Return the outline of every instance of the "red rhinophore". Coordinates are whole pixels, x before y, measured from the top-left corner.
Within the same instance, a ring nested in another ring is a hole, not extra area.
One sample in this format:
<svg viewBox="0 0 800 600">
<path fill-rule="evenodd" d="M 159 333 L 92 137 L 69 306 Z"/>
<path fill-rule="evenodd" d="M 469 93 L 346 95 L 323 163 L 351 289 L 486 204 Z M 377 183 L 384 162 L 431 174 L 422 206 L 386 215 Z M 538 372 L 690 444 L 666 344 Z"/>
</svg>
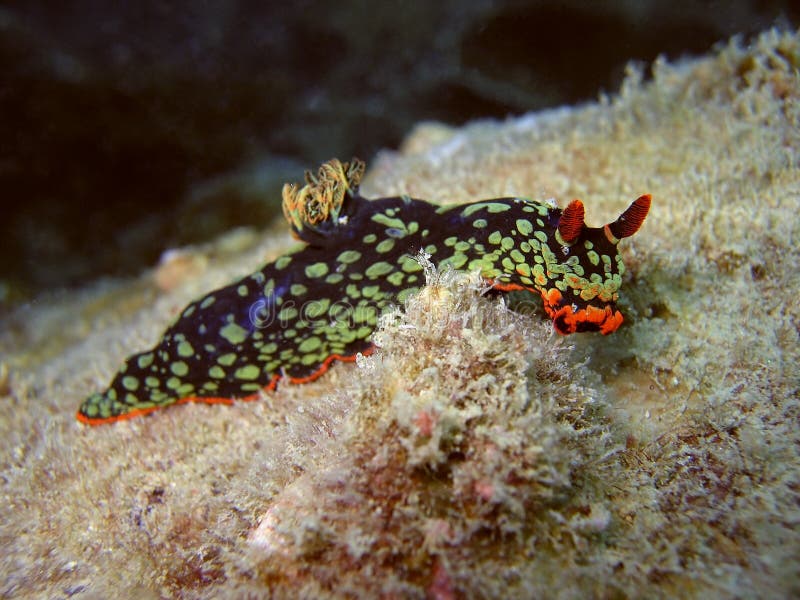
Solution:
<svg viewBox="0 0 800 600">
<path fill-rule="evenodd" d="M 577 240 L 584 226 L 585 209 L 583 204 L 580 200 L 575 199 L 565 208 L 559 220 L 558 231 L 562 239 L 565 243 L 570 244 Z"/>
<path fill-rule="evenodd" d="M 615 222 L 608 225 L 609 230 L 615 238 L 620 239 L 631 236 L 636 233 L 644 221 L 649 211 L 651 203 L 651 194 L 645 194 L 636 199 L 622 214 Z"/>
</svg>

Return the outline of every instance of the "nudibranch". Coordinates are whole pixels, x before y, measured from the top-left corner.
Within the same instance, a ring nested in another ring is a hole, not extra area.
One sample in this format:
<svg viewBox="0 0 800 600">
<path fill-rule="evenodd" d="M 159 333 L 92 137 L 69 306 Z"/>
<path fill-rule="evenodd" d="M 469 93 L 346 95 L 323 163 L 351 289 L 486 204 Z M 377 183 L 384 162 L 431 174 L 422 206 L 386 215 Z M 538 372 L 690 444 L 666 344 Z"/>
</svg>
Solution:
<svg viewBox="0 0 800 600">
<path fill-rule="evenodd" d="M 650 209 L 650 195 L 639 196 L 616 221 L 595 229 L 584 224 L 584 204 L 575 199 L 562 211 L 553 205 L 520 198 L 505 198 L 442 206 L 404 196 L 367 200 L 357 192 L 366 165 L 355 158 L 350 163 L 332 160 L 322 165 L 316 175 L 307 172 L 304 187 L 287 184 L 283 190 L 283 211 L 295 237 L 306 244 L 229 286 L 211 292 L 188 305 L 165 333 L 155 348 L 128 358 L 106 391 L 88 396 L 76 415 L 82 423 L 96 425 L 142 415 L 166 406 L 193 401 L 225 403 L 258 397 L 261 390 L 273 390 L 280 379 L 302 384 L 321 376 L 333 361 L 351 361 L 372 349 L 370 339 L 382 310 L 419 290 L 424 283 L 422 267 L 414 257 L 423 250 L 438 267 L 477 272 L 500 293 L 523 289 L 540 295 L 557 331 L 563 334 L 592 331 L 610 334 L 624 321 L 615 305 L 625 269 L 616 244 L 638 230 Z"/>
</svg>

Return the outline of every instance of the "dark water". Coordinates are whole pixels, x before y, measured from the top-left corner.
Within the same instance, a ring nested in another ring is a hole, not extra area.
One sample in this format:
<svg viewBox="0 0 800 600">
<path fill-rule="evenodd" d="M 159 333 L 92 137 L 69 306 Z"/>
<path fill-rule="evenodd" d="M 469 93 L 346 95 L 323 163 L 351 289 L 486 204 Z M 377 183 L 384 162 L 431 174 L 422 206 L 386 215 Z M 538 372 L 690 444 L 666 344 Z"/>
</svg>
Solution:
<svg viewBox="0 0 800 600">
<path fill-rule="evenodd" d="M 132 274 L 155 262 L 164 248 L 206 239 L 237 225 L 262 226 L 277 214 L 281 182 L 301 178 L 302 170 L 334 156 L 370 158 L 378 149 L 396 147 L 415 122 L 434 119 L 457 125 L 476 118 L 500 118 L 542 108 L 593 100 L 600 91 L 615 92 L 629 59 L 648 63 L 661 53 L 673 59 L 703 52 L 734 34 L 751 34 L 776 23 L 798 23 L 798 12 L 789 1 L 675 3 L 662 0 L 631 4 L 635 11 L 580 2 L 283 2 L 145 2 L 13 2 L 0 5 L 0 193 L 1 202 L 0 307 L 42 290 L 78 284 L 99 276 Z"/>
</svg>

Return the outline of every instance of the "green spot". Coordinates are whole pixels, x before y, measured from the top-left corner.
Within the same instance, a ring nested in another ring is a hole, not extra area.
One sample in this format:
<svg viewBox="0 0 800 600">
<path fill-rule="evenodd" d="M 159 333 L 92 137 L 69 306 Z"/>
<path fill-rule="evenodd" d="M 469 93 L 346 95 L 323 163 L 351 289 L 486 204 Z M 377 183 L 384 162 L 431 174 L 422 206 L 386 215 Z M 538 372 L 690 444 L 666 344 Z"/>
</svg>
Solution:
<svg viewBox="0 0 800 600">
<path fill-rule="evenodd" d="M 375 250 L 379 253 L 386 253 L 392 250 L 396 242 L 392 239 L 385 239 L 376 245 Z"/>
<path fill-rule="evenodd" d="M 196 309 L 196 305 L 192 305 L 187 308 L 186 308 L 182 314 L 182 318 L 187 318 L 191 316 L 195 311 Z"/>
<path fill-rule="evenodd" d="M 510 257 L 517 263 L 524 263 L 525 261 L 524 255 L 518 250 L 517 249 L 513 249 L 510 253 Z"/>
<path fill-rule="evenodd" d="M 238 379 L 250 380 L 254 380 L 258 378 L 260 374 L 260 370 L 257 366 L 251 365 L 247 365 L 240 368 L 235 371 L 234 376 Z"/>
<path fill-rule="evenodd" d="M 179 378 L 175 377 L 170 377 L 167 381 L 166 383 L 167 387 L 173 390 L 175 390 L 179 387 L 181 386 L 181 381 Z"/>
<path fill-rule="evenodd" d="M 305 354 L 300 359 L 300 363 L 305 366 L 309 366 L 316 363 L 320 363 L 320 357 L 315 354 Z"/>
<path fill-rule="evenodd" d="M 427 245 L 424 250 L 427 254 L 432 255 L 436 253 L 437 251 L 437 247 L 432 244 Z"/>
<path fill-rule="evenodd" d="M 193 346 L 187 341 L 183 341 L 179 343 L 177 350 L 179 356 L 184 357 L 192 357 L 195 353 Z"/>
<path fill-rule="evenodd" d="M 513 239 L 507 236 L 502 238 L 501 243 L 501 247 L 505 250 L 509 250 L 513 248 L 515 244 Z"/>
<path fill-rule="evenodd" d="M 469 242 L 465 241 L 460 241 L 455 244 L 454 249 L 458 252 L 465 252 L 469 250 L 471 246 Z"/>
<path fill-rule="evenodd" d="M 418 292 L 420 288 L 413 287 L 407 288 L 400 291 L 397 296 L 398 303 L 404 303 L 408 297 Z"/>
<path fill-rule="evenodd" d="M 488 223 L 486 219 L 476 219 L 472 224 L 474 228 L 476 228 L 481 229 L 486 227 Z"/>
<path fill-rule="evenodd" d="M 374 243 L 377 239 L 377 235 L 373 233 L 370 233 L 363 237 L 362 240 L 364 243 L 369 244 Z"/>
<path fill-rule="evenodd" d="M 494 214 L 504 212 L 509 210 L 511 208 L 507 204 L 494 202 L 489 202 L 491 203 L 487 203 L 487 208 L 488 212 Z"/>
<path fill-rule="evenodd" d="M 328 265 L 324 262 L 318 262 L 311 265 L 306 266 L 304 271 L 307 277 L 312 278 L 316 278 L 325 276 L 329 271 Z"/>
<path fill-rule="evenodd" d="M 292 306 L 285 306 L 278 314 L 278 318 L 282 323 L 286 323 L 290 321 L 295 319 L 299 314 L 297 309 Z"/>
<path fill-rule="evenodd" d="M 149 376 L 145 378 L 145 383 L 146 387 L 151 388 L 156 388 L 160 387 L 160 381 L 157 377 Z"/>
<path fill-rule="evenodd" d="M 315 337 L 309 337 L 302 341 L 298 347 L 298 351 L 304 354 L 311 352 L 320 348 L 322 344 L 320 338 L 313 336 Z"/>
<path fill-rule="evenodd" d="M 345 290 L 348 296 L 354 299 L 360 298 L 361 296 L 360 288 L 355 284 L 350 283 L 352 284 L 348 284 Z"/>
<path fill-rule="evenodd" d="M 373 264 L 365 270 L 365 274 L 368 278 L 373 279 L 380 277 L 389 273 L 394 270 L 394 267 L 390 264 L 384 261 L 380 261 Z"/>
<path fill-rule="evenodd" d="M 327 275 L 325 279 L 325 282 L 330 284 L 334 284 L 338 283 L 342 281 L 344 277 L 342 274 L 338 273 L 330 273 L 332 274 Z"/>
<path fill-rule="evenodd" d="M 401 286 L 405 276 L 402 271 L 396 271 L 390 275 L 386 278 L 388 282 L 397 287 Z"/>
<path fill-rule="evenodd" d="M 376 285 L 369 286 L 363 286 L 362 293 L 364 297 L 369 298 L 373 297 L 380 289 L 380 286 Z"/>
<path fill-rule="evenodd" d="M 215 297 L 213 296 L 209 296 L 202 300 L 203 301 L 199 304 L 201 309 L 205 309 L 211 306 L 215 301 Z"/>
<path fill-rule="evenodd" d="M 341 263 L 347 264 L 351 264 L 356 262 L 360 260 L 361 256 L 361 252 L 354 250 L 346 250 L 339 254 L 337 261 Z"/>
<path fill-rule="evenodd" d="M 401 258 L 401 269 L 406 273 L 411 273 L 416 272 L 422 270 L 422 266 L 414 259 L 406 255 Z"/>
<path fill-rule="evenodd" d="M 540 230 L 536 230 L 533 235 L 538 241 L 542 243 L 546 243 L 547 241 L 547 237 L 546 233 Z"/>
<path fill-rule="evenodd" d="M 357 323 L 376 323 L 377 319 L 376 309 L 372 306 L 367 306 L 360 304 L 353 314 L 353 321 Z"/>
<path fill-rule="evenodd" d="M 289 266 L 292 260 L 291 256 L 281 256 L 275 261 L 274 265 L 277 270 L 282 270 Z"/>
<path fill-rule="evenodd" d="M 587 253 L 587 257 L 591 263 L 592 265 L 597 266 L 599 265 L 600 259 L 598 253 L 592 250 L 588 252 Z"/>
<path fill-rule="evenodd" d="M 457 270 L 461 269 L 468 260 L 468 256 L 462 253 L 458 253 L 446 259 L 441 261 L 440 265 L 449 265 Z"/>
<path fill-rule="evenodd" d="M 176 389 L 177 394 L 182 397 L 186 397 L 190 395 L 194 392 L 194 386 L 189 383 L 184 383 Z"/>
<path fill-rule="evenodd" d="M 489 235 L 488 240 L 489 243 L 494 245 L 498 245 L 501 243 L 503 235 L 498 231 L 494 231 Z"/>
<path fill-rule="evenodd" d="M 237 287 L 237 291 L 238 295 L 242 297 L 246 297 L 247 296 L 249 291 L 247 286 L 243 284 L 242 284 Z"/>
<path fill-rule="evenodd" d="M 138 357 L 137 362 L 140 369 L 144 369 L 148 367 L 153 363 L 154 357 L 153 353 L 146 353 L 148 354 L 143 354 Z"/>
<path fill-rule="evenodd" d="M 494 202 L 479 202 L 466 207 L 462 211 L 462 215 L 465 217 L 469 217 L 476 212 L 485 208 L 490 213 L 498 213 L 506 211 L 510 208 L 507 204 Z"/>
<path fill-rule="evenodd" d="M 305 314 L 309 319 L 313 319 L 318 318 L 326 314 L 330 306 L 330 300 L 327 298 L 321 298 L 321 299 L 313 301 L 304 306 Z M 270 351 L 274 353 L 274 350 Z"/>
<path fill-rule="evenodd" d="M 392 218 L 382 213 L 379 213 L 372 215 L 371 220 L 375 222 L 385 226 L 391 229 L 396 229 L 402 232 L 406 232 L 406 224 L 400 219 L 396 218 Z"/>
<path fill-rule="evenodd" d="M 239 344 L 246 340 L 247 336 L 247 331 L 235 323 L 229 323 L 221 328 L 219 332 L 220 336 L 224 338 L 232 344 L 235 345 Z"/>
<path fill-rule="evenodd" d="M 459 238 L 455 236 L 451 236 L 447 238 L 444 241 L 445 246 L 450 247 L 454 246 L 459 240 Z"/>
<path fill-rule="evenodd" d="M 135 391 L 139 388 L 139 383 L 138 379 L 132 376 L 125 376 L 122 380 L 122 384 L 124 388 L 130 391 Z"/>
<path fill-rule="evenodd" d="M 170 369 L 173 374 L 177 376 L 182 377 L 186 375 L 189 370 L 188 365 L 182 361 L 178 361 L 171 364 Z"/>
<path fill-rule="evenodd" d="M 225 366 L 231 366 L 235 361 L 238 356 L 234 353 L 228 353 L 217 358 L 217 362 Z"/>
<path fill-rule="evenodd" d="M 533 230 L 533 225 L 529 220 L 525 219 L 516 219 L 516 227 L 519 232 L 523 235 L 529 235 Z"/>
</svg>

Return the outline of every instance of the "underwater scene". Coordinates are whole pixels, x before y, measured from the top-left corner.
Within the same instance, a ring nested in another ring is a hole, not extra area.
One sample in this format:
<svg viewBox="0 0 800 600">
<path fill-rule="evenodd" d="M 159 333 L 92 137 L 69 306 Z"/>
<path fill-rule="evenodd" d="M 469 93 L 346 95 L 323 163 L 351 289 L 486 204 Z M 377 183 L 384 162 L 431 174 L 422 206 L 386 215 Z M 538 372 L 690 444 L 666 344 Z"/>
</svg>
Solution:
<svg viewBox="0 0 800 600">
<path fill-rule="evenodd" d="M 464 2 L 136 2 L 112 4 L 12 2 L 0 7 L 0 175 L 3 203 L 0 262 L 0 598 L 788 598 L 800 595 L 800 12 L 792 2 L 610 3 L 499 0 Z"/>
</svg>

